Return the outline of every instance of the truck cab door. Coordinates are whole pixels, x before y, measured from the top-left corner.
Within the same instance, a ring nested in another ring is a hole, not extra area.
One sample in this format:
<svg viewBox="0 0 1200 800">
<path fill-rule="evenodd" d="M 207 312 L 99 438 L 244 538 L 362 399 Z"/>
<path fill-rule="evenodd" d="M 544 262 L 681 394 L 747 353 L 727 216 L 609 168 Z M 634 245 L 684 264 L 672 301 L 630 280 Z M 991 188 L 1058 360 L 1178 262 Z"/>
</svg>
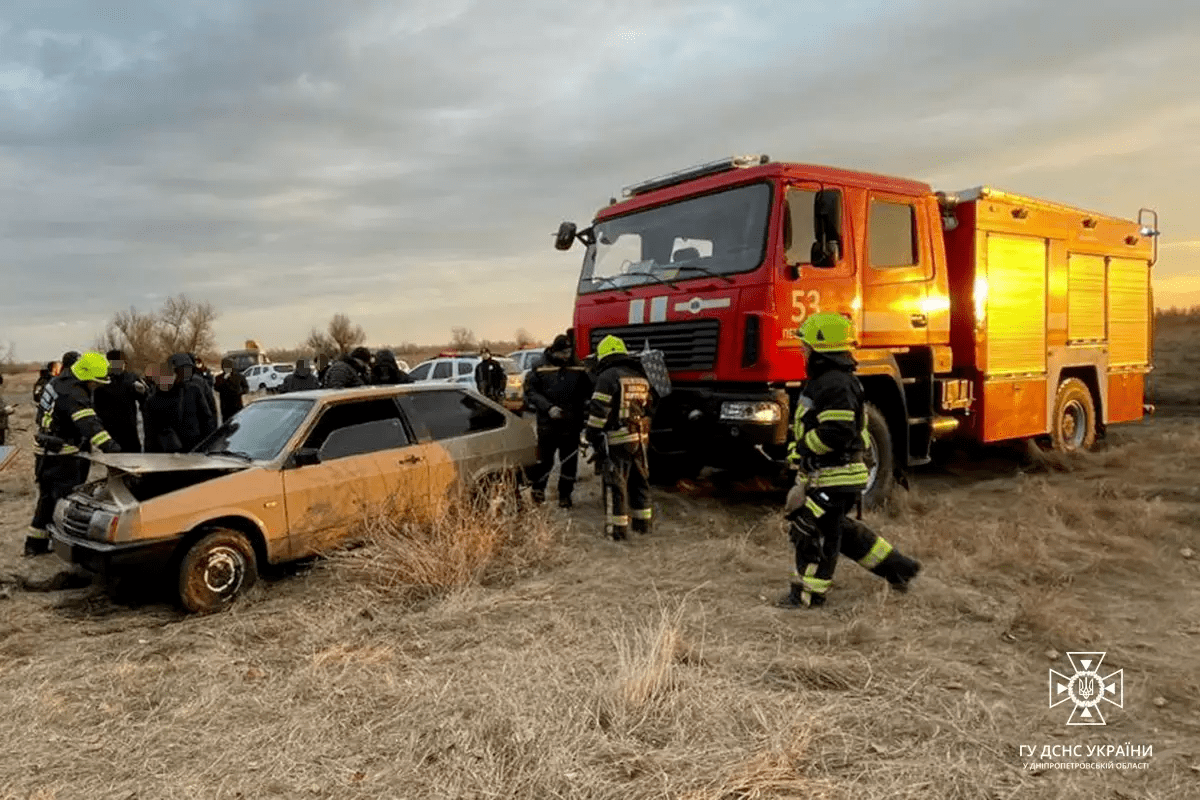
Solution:
<svg viewBox="0 0 1200 800">
<path fill-rule="evenodd" d="M 862 320 L 860 330 L 860 347 L 920 346 L 928 344 L 931 311 L 926 301 L 934 274 L 934 265 L 929 226 L 922 199 L 873 191 L 867 197 L 866 230 L 862 275 Z"/>
</svg>

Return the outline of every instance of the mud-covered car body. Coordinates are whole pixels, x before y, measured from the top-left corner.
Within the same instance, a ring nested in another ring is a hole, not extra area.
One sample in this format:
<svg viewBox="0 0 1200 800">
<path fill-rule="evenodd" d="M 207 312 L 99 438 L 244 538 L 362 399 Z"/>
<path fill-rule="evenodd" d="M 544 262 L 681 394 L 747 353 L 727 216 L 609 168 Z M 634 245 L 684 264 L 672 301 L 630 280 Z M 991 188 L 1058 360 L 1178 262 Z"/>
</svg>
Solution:
<svg viewBox="0 0 1200 800">
<path fill-rule="evenodd" d="M 58 556 L 96 572 L 116 572 L 134 568 L 171 568 L 206 533 L 217 529 L 239 532 L 252 544 L 257 564 L 285 562 L 311 555 L 338 543 L 368 514 L 380 511 L 425 517 L 444 507 L 457 492 L 498 477 L 518 476 L 536 461 L 535 436 L 529 424 L 467 388 L 450 385 L 405 385 L 294 393 L 264 398 L 247 406 L 189 454 L 94 454 L 91 459 L 107 468 L 107 478 L 84 485 L 57 505 L 50 531 Z"/>
</svg>

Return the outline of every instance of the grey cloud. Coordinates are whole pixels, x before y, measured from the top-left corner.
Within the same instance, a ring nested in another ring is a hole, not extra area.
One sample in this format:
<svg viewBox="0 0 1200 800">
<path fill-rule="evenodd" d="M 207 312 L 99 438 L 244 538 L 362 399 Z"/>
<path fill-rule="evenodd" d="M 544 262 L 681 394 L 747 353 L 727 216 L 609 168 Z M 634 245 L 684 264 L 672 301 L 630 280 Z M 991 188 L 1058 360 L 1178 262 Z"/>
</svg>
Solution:
<svg viewBox="0 0 1200 800">
<path fill-rule="evenodd" d="M 1189 83 L 1200 7 L 1157 0 L 1141 4 L 1136 17 L 1117 2 L 969 4 L 930 1 L 873 5 L 869 16 L 824 4 L 618 3 L 360 3 L 352 6 L 315 0 L 206 3 L 125 3 L 114 14 L 88 3 L 9 2 L 0 14 L 0 73 L 16 64 L 39 72 L 46 86 L 40 105 L 22 114 L 7 113 L 0 89 L 0 165 L 15 163 L 19 195 L 0 203 L 0 225 L 16 287 L 0 304 L 5 319 L 68 315 L 63 305 L 88 297 L 112 309 L 182 290 L 204 294 L 232 317 L 278 315 L 279 336 L 297 338 L 317 319 L 295 320 L 294 308 L 322 315 L 341 298 L 383 321 L 372 303 L 390 302 L 397 338 L 434 339 L 453 323 L 504 318 L 504 309 L 534 297 L 557 306 L 540 311 L 546 320 L 567 317 L 576 259 L 549 251 L 549 233 L 561 217 L 584 218 L 625 183 L 723 153 L 760 147 L 778 157 L 975 183 L 1010 177 L 1022 189 L 1086 204 L 1098 194 L 1127 202 L 1110 174 L 1147 185 L 1146 195 L 1169 191 L 1171 168 L 1158 165 L 1165 147 L 1179 151 L 1173 164 L 1195 164 L 1196 146 L 1167 133 L 1105 165 L 1043 163 L 1098 131 L 1130 129 L 1136 119 L 1195 102 Z M 51 294 L 38 289 L 46 273 L 66 281 Z"/>
</svg>

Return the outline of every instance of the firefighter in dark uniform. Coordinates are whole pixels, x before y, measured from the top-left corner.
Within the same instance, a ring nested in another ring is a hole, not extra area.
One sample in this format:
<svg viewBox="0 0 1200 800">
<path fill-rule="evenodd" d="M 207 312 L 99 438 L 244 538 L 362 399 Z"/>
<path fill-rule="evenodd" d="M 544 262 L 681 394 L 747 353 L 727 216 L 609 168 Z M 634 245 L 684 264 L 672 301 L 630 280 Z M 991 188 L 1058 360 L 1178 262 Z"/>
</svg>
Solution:
<svg viewBox="0 0 1200 800">
<path fill-rule="evenodd" d="M 559 508 L 572 507 L 572 494 L 576 477 L 584 412 L 591 394 L 591 381 L 583 366 L 574 359 L 570 339 L 561 333 L 544 352 L 542 361 L 527 373 L 525 381 L 525 401 L 536 411 L 539 463 L 530 474 L 532 499 L 537 505 L 545 502 L 545 491 L 557 454 L 560 464 L 557 492 Z"/>
<path fill-rule="evenodd" d="M 795 548 L 795 566 L 790 590 L 778 603 L 785 608 L 822 606 L 830 589 L 839 552 L 903 591 L 921 568 L 917 561 L 905 556 L 863 524 L 847 515 L 858 503 L 870 477 L 863 459 L 867 438 L 864 390 L 854 373 L 857 363 L 850 352 L 853 346 L 852 322 L 841 314 L 826 312 L 812 315 L 803 324 L 800 335 L 805 345 L 807 378 L 795 414 L 788 460 L 799 469 L 796 484 L 789 494 L 786 509 L 790 525 L 789 535 Z"/>
<path fill-rule="evenodd" d="M 119 451 L 119 447 L 102 425 L 92 405 L 92 392 L 97 385 L 108 383 L 109 364 L 105 356 L 94 352 L 83 353 L 73 364 L 45 387 L 39 409 L 39 429 L 35 439 L 35 477 L 38 487 L 38 498 L 25 545 L 25 555 L 32 556 L 49 552 L 49 536 L 47 528 L 58 500 L 66 497 L 81 481 L 81 475 L 85 476 L 87 461 L 79 457 L 79 453 L 94 450 L 109 452 Z"/>
<path fill-rule="evenodd" d="M 597 359 L 595 387 L 589 403 L 586 425 L 587 440 L 596 453 L 598 471 L 602 477 L 605 514 L 605 532 L 618 541 L 625 539 L 631 523 L 635 531 L 649 533 L 652 522 L 652 510 L 649 495 L 649 468 L 647 454 L 650 420 L 654 403 L 653 391 L 640 362 L 627 353 L 624 341 L 610 334 L 600 342 L 596 351 Z"/>
</svg>

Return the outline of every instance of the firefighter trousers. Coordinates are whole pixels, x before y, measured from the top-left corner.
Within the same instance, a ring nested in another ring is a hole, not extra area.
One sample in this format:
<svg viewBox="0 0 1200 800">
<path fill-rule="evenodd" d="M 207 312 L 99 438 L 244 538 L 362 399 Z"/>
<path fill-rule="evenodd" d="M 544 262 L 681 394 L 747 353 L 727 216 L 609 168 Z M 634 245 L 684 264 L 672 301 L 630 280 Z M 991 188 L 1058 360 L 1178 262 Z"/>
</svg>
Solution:
<svg viewBox="0 0 1200 800">
<path fill-rule="evenodd" d="M 35 476 L 38 492 L 34 513 L 28 534 L 29 539 L 47 539 L 49 535 L 47 528 L 52 520 L 55 507 L 58 501 L 67 497 L 86 477 L 86 468 L 90 466 L 90 462 L 77 456 L 69 455 L 40 455 L 35 455 Z"/>
<path fill-rule="evenodd" d="M 560 464 L 560 470 L 557 486 L 559 500 L 571 498 L 576 479 L 578 466 L 581 427 L 575 426 L 567 428 L 549 426 L 538 426 L 538 463 L 530 472 L 531 489 L 536 493 L 544 493 L 557 456 Z"/>
<path fill-rule="evenodd" d="M 919 568 L 915 561 L 901 554 L 889 543 L 861 522 L 848 516 L 849 511 L 854 508 L 859 496 L 857 492 L 811 489 L 807 494 L 804 505 L 791 514 L 789 535 L 795 548 L 795 570 L 792 576 L 793 592 L 804 605 L 820 605 L 831 587 L 839 553 L 903 589 Z"/>
<path fill-rule="evenodd" d="M 649 532 L 652 520 L 652 512 L 649 494 L 649 469 L 644 445 L 632 451 L 622 446 L 613 447 L 604 462 L 601 470 L 605 516 L 605 532 L 615 540 L 625 540 L 632 520 L 633 529 L 640 532 Z"/>
</svg>

